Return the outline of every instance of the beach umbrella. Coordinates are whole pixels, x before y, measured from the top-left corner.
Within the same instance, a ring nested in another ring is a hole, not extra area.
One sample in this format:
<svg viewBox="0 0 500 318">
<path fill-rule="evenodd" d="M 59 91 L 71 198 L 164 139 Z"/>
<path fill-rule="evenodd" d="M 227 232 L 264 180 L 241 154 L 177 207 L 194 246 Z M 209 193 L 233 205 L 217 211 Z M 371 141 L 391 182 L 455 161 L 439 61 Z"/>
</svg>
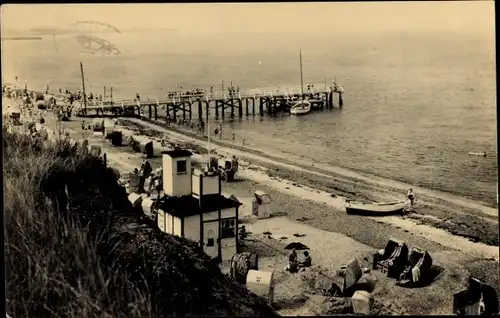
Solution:
<svg viewBox="0 0 500 318">
<path fill-rule="evenodd" d="M 287 250 L 293 250 L 291 249 L 300 250 L 309 250 L 309 247 L 299 242 L 293 242 L 289 244 L 284 248 Z"/>
</svg>

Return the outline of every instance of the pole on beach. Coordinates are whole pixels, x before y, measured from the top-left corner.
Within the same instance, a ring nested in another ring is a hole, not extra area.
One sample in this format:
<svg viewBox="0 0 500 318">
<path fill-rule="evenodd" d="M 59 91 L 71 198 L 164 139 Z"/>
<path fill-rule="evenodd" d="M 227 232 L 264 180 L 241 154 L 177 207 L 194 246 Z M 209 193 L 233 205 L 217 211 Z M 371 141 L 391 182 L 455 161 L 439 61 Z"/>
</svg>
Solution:
<svg viewBox="0 0 500 318">
<path fill-rule="evenodd" d="M 221 83 L 221 92 L 224 93 L 224 80 L 222 80 Z"/>
<path fill-rule="evenodd" d="M 106 100 L 106 87 L 104 84 L 103 91 L 103 102 L 107 101 Z"/>
<path fill-rule="evenodd" d="M 80 63 L 81 72 L 82 82 L 83 95 L 84 101 L 84 111 L 85 115 L 87 111 L 87 103 L 85 87 L 84 73 L 83 68 L 83 64 L 81 61 Z"/>
<path fill-rule="evenodd" d="M 114 105 L 113 100 L 113 88 L 111 85 L 110 90 L 110 100 L 112 105 Z"/>
<path fill-rule="evenodd" d="M 207 131 L 208 143 L 208 147 L 207 152 L 208 150 L 208 156 L 209 164 L 210 166 L 210 149 L 211 151 L 210 146 L 210 117 L 208 117 L 207 124 L 207 129 L 208 133 Z"/>
</svg>

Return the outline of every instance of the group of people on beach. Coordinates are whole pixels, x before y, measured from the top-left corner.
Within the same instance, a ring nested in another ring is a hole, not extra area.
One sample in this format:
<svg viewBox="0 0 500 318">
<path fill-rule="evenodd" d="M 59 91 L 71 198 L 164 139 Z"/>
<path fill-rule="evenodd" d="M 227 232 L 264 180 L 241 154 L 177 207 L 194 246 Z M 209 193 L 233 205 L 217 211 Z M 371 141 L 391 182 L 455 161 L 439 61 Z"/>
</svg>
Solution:
<svg viewBox="0 0 500 318">
<path fill-rule="evenodd" d="M 289 273 L 294 273 L 298 272 L 299 268 L 304 268 L 312 266 L 312 259 L 307 250 L 303 252 L 303 260 L 301 261 L 298 260 L 298 256 L 295 249 L 292 249 L 292 250 L 289 255 L 288 259 L 288 263 L 284 270 L 291 272 Z"/>
</svg>

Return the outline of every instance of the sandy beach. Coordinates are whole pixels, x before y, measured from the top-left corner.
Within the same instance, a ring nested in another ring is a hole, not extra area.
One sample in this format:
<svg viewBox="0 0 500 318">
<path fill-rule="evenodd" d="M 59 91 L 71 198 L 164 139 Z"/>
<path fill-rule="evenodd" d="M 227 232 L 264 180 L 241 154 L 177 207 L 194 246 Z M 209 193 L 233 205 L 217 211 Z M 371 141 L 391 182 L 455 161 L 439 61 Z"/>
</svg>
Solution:
<svg viewBox="0 0 500 318">
<path fill-rule="evenodd" d="M 398 200 L 405 200 L 406 190 L 413 186 L 394 181 L 366 176 L 337 167 L 322 167 L 309 162 L 293 162 L 274 153 L 264 153 L 258 150 L 218 140 L 211 140 L 212 151 L 228 157 L 234 155 L 243 160 L 259 166 L 260 171 L 269 177 L 285 180 L 325 192 L 332 196 L 348 199 L 369 202 L 388 202 Z M 415 188 L 418 198 L 416 204 L 416 211 L 405 217 L 416 223 L 442 229 L 456 236 L 460 236 L 475 241 L 498 247 L 498 211 L 473 201 L 438 191 Z M 137 119 L 130 118 L 119 122 L 143 134 L 158 137 L 168 132 L 169 137 L 181 142 L 186 142 L 201 147 L 207 147 L 206 138 L 194 134 L 174 127 L 167 130 L 152 123 L 146 123 Z M 341 210 L 344 202 L 340 200 L 336 204 Z"/>
<path fill-rule="evenodd" d="M 443 215 L 447 215 L 448 224 L 470 218 L 477 228 L 470 227 L 478 234 L 482 232 L 483 237 L 498 237 L 498 224 L 487 208 L 458 199 L 447 202 L 440 194 L 436 197 L 420 195 L 417 207 L 418 213 L 399 217 L 385 217 L 381 218 L 347 215 L 342 207 L 346 199 L 383 200 L 401 198 L 391 187 L 384 188 L 379 184 L 373 186 L 368 178 L 356 182 L 353 175 L 336 177 L 280 160 L 276 160 L 258 153 L 215 141 L 212 145 L 213 152 L 224 159 L 236 155 L 241 163 L 237 182 L 223 184 L 223 193 L 236 195 L 243 204 L 242 220 L 251 232 L 248 248 L 261 254 L 261 267 L 276 271 L 277 284 L 277 303 L 281 305 L 280 314 L 315 314 L 314 306 L 305 304 L 297 308 L 288 305 L 297 295 L 291 291 L 300 290 L 307 294 L 307 288 L 303 286 L 308 277 L 299 278 L 282 272 L 286 259 L 283 248 L 285 244 L 297 240 L 292 234 L 299 233 L 306 235 L 299 240 L 310 247 L 316 267 L 310 270 L 326 272 L 337 269 L 351 257 L 356 257 L 363 266 L 368 266 L 369 255 L 374 251 L 384 247 L 390 237 L 405 241 L 410 246 L 418 246 L 430 252 L 436 265 L 444 270 L 430 286 L 418 291 L 398 287 L 379 273 L 373 272 L 363 278 L 376 281 L 376 287 L 373 292 L 379 304 L 394 314 L 449 314 L 451 310 L 452 293 L 461 290 L 470 274 L 480 277 L 495 286 L 499 286 L 498 267 L 499 252 L 497 246 L 485 244 L 486 238 L 474 241 L 462 235 L 453 235 L 448 228 L 442 229 L 435 225 L 442 221 Z M 200 148 L 206 146 L 202 138 L 184 134 L 134 119 L 119 119 L 117 129 L 121 130 L 124 136 L 131 135 L 139 142 L 153 140 L 157 157 L 150 160 L 154 168 L 159 167 L 161 163 L 160 151 L 167 149 L 161 147 L 159 136 L 166 134 L 170 143 L 183 144 L 195 152 L 194 160 L 201 161 Z M 82 118 L 73 118 L 68 122 L 61 122 L 62 129 L 76 139 L 88 138 L 92 144 L 100 145 L 107 156 L 110 165 L 119 170 L 123 175 L 138 167 L 143 159 L 141 154 L 134 153 L 127 146 L 113 147 L 101 136 L 81 132 Z M 273 200 L 272 204 L 273 218 L 256 221 L 248 215 L 253 193 L 259 189 L 270 194 Z M 53 131 L 57 125 L 56 117 L 50 111 L 46 111 L 44 117 L 46 121 L 45 126 Z M 106 118 L 106 127 L 113 127 L 113 122 Z M 272 232 L 271 238 L 262 233 Z M 415 300 L 414 293 L 419 293 L 419 299 Z M 484 233 L 486 227 L 492 234 Z M 441 210 L 447 205 L 450 210 Z M 143 126 L 139 131 L 137 124 Z"/>
</svg>

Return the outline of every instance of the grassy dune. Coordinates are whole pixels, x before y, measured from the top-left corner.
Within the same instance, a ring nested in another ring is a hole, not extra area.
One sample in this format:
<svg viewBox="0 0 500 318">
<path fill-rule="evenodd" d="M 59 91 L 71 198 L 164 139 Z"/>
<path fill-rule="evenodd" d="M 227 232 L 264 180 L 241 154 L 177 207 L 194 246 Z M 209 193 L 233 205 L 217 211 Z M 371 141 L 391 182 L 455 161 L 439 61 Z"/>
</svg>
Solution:
<svg viewBox="0 0 500 318">
<path fill-rule="evenodd" d="M 141 224 L 127 199 L 125 191 L 117 182 L 117 176 L 98 159 L 86 153 L 83 148 L 67 140 L 52 144 L 44 144 L 21 134 L 11 134 L 4 130 L 3 136 L 5 251 L 7 306 L 7 313 L 14 317 L 52 316 L 69 317 L 91 317 L 217 315 L 240 316 L 273 315 L 273 311 L 259 298 L 221 273 L 217 265 L 192 242 L 165 234 L 146 224 Z"/>
</svg>

